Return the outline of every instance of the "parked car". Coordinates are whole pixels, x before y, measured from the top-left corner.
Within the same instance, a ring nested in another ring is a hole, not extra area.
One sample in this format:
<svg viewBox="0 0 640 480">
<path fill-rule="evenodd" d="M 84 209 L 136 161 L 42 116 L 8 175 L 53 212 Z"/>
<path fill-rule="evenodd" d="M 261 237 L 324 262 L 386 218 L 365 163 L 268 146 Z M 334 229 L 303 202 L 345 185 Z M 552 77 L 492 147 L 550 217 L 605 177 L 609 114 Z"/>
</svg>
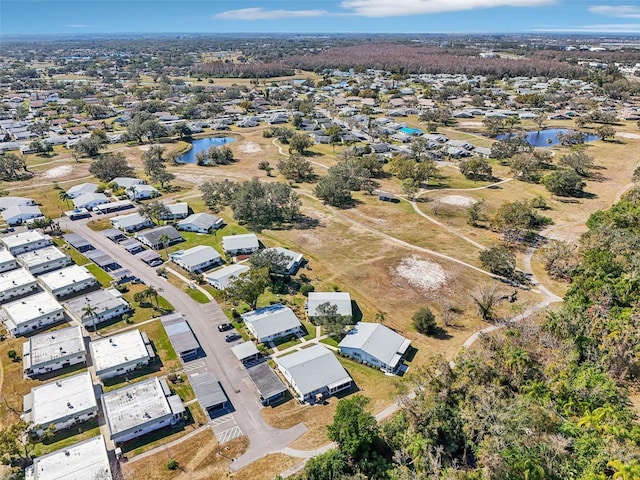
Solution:
<svg viewBox="0 0 640 480">
<path fill-rule="evenodd" d="M 222 332 L 227 331 L 233 329 L 233 325 L 230 323 L 222 323 L 217 326 L 219 332 Z"/>
<path fill-rule="evenodd" d="M 230 333 L 232 334 L 227 334 L 225 337 L 225 341 L 228 342 L 232 342 L 234 341 L 243 338 L 237 333 Z"/>
</svg>

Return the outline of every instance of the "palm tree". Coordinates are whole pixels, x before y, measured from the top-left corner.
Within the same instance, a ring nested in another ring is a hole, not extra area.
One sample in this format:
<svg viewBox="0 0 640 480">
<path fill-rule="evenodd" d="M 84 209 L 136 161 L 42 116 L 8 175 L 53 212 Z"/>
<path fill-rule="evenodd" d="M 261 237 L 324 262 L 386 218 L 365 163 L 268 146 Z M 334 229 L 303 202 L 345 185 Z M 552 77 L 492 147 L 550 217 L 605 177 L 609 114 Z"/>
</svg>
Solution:
<svg viewBox="0 0 640 480">
<path fill-rule="evenodd" d="M 85 319 L 93 317 L 98 313 L 98 309 L 90 304 L 86 304 L 82 309 L 82 316 L 83 324 Z M 94 331 L 98 332 L 97 331 L 96 322 L 94 318 L 93 323 Z"/>
<path fill-rule="evenodd" d="M 144 294 L 145 298 L 153 299 L 153 300 L 155 304 L 157 308 L 158 306 L 158 292 L 157 290 L 154 286 L 150 285 L 142 292 Z"/>
<path fill-rule="evenodd" d="M 386 319 L 386 312 L 380 311 L 378 311 L 375 316 L 375 320 L 381 324 L 385 324 L 384 323 Z"/>
<path fill-rule="evenodd" d="M 69 202 L 71 199 L 71 198 L 67 192 L 61 189 L 58 195 L 60 200 L 64 201 L 67 206 L 69 206 Z"/>
<path fill-rule="evenodd" d="M 168 259 L 168 244 L 170 240 L 169 236 L 167 234 L 163 233 L 159 238 L 159 242 L 163 245 L 167 259 Z"/>
</svg>

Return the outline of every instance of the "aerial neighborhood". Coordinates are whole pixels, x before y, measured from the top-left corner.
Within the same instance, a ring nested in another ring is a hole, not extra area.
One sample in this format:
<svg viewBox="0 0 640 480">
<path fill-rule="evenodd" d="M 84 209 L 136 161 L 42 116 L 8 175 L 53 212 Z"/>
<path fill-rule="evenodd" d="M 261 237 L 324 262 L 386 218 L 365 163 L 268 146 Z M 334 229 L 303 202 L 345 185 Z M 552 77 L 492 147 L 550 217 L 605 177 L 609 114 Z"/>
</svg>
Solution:
<svg viewBox="0 0 640 480">
<path fill-rule="evenodd" d="M 578 445 L 599 445 L 595 432 L 609 436 L 611 456 L 593 463 L 593 475 L 574 478 L 614 478 L 620 462 L 638 462 L 618 452 L 637 446 L 637 422 L 615 389 L 637 384 L 637 356 L 620 352 L 636 327 L 637 290 L 635 249 L 626 233 L 607 237 L 615 229 L 636 228 L 640 155 L 640 67 L 637 42 L 547 36 L 440 38 L 429 36 L 309 38 L 196 36 L 183 37 L 4 41 L 0 58 L 0 348 L 3 370 L 0 380 L 0 477 L 38 480 L 174 478 L 176 472 L 208 472 L 199 478 L 551 478 L 542 459 L 548 453 L 535 439 L 557 438 L 557 457 L 568 458 Z M 582 321 L 618 315 L 619 324 L 599 327 L 597 338 Z M 569 378 L 585 387 L 579 402 L 559 382 Z M 534 447 L 506 439 L 523 425 Z M 617 220 L 605 211 L 618 201 L 633 202 Z M 348 451 L 346 433 L 375 439 Z M 512 463 L 515 450 L 543 452 L 535 459 Z M 326 476 L 330 456 L 336 454 L 341 476 Z M 504 428 L 493 430 L 475 417 L 486 413 Z M 602 282 L 578 297 L 587 277 Z M 523 412 L 546 419 L 545 431 Z M 618 274 L 628 283 L 602 286 Z M 570 331 L 584 340 L 577 348 L 568 338 Z M 577 372 L 587 357 L 594 371 Z M 596 383 L 609 393 L 594 399 Z M 562 304 L 572 294 L 574 311 Z"/>
</svg>

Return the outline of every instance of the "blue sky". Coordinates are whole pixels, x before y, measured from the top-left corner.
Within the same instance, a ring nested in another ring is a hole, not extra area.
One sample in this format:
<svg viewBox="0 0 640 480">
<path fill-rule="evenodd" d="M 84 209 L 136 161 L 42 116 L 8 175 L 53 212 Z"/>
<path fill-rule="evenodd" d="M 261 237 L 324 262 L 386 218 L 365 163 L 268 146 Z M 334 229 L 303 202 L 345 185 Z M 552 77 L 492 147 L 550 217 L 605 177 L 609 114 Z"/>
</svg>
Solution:
<svg viewBox="0 0 640 480">
<path fill-rule="evenodd" d="M 245 32 L 304 32 L 311 33 L 364 32 L 399 33 L 552 32 L 640 34 L 640 5 L 637 0 L 624 0 L 617 2 L 610 0 L 296 0 L 14 0 L 0 0 L 0 30 L 2 34 L 178 32 L 220 33 Z"/>
</svg>

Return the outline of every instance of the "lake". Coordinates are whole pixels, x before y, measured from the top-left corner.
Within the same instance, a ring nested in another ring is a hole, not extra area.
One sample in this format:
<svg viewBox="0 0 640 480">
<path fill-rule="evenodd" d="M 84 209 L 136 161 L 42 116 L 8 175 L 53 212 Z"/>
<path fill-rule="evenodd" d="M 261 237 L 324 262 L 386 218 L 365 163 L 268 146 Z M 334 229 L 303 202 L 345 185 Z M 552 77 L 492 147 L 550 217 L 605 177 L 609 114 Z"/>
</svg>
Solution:
<svg viewBox="0 0 640 480">
<path fill-rule="evenodd" d="M 560 143 L 556 135 L 561 132 L 564 133 L 572 131 L 568 129 L 546 129 L 539 131 L 531 131 L 526 133 L 526 139 L 529 144 L 536 147 L 548 147 L 556 145 Z M 594 141 L 599 139 L 598 135 L 590 134 L 586 134 L 585 142 Z M 511 134 L 501 134 L 496 137 L 497 140 L 503 140 L 509 138 Z"/>
<path fill-rule="evenodd" d="M 202 151 L 206 151 L 212 146 L 218 147 L 236 141 L 235 138 L 229 137 L 209 137 L 192 141 L 192 148 L 187 152 L 177 158 L 177 162 L 181 163 L 192 164 L 196 164 L 196 154 Z"/>
</svg>

